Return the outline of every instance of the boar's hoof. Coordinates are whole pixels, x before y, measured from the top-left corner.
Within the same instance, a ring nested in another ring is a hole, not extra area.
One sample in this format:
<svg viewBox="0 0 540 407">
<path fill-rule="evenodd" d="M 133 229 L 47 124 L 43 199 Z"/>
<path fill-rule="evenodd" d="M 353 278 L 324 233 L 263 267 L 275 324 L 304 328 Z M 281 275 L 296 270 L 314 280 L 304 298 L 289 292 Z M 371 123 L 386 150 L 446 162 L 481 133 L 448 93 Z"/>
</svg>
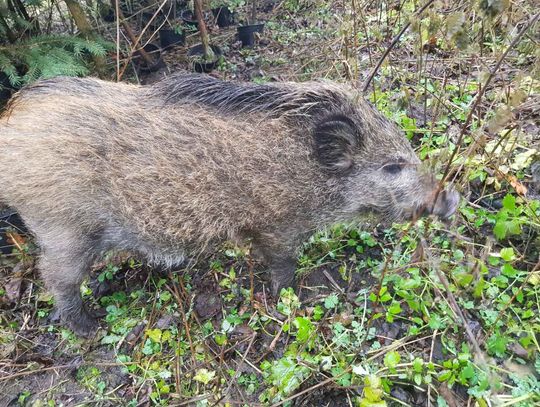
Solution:
<svg viewBox="0 0 540 407">
<path fill-rule="evenodd" d="M 66 324 L 77 336 L 88 339 L 94 337 L 99 328 L 100 327 L 96 318 L 91 315 L 87 310 L 83 309 L 76 315 L 72 315 L 64 317 L 63 319 Z"/>
<path fill-rule="evenodd" d="M 285 281 L 274 278 L 273 277 L 271 284 L 271 295 L 276 299 L 280 298 L 281 289 L 291 287 L 296 291 L 296 282 L 294 278 L 290 280 Z"/>
</svg>

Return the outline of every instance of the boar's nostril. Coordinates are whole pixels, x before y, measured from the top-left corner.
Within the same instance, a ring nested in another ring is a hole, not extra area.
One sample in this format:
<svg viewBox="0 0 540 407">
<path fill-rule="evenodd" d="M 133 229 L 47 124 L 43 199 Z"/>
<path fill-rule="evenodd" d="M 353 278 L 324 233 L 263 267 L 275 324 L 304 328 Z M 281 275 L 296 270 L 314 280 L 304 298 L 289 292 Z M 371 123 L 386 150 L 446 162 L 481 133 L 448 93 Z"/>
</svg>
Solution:
<svg viewBox="0 0 540 407">
<path fill-rule="evenodd" d="M 447 218 L 454 214 L 459 204 L 460 196 L 458 192 L 453 189 L 445 190 L 439 193 L 438 197 L 433 209 L 433 214 L 442 218 Z"/>
</svg>

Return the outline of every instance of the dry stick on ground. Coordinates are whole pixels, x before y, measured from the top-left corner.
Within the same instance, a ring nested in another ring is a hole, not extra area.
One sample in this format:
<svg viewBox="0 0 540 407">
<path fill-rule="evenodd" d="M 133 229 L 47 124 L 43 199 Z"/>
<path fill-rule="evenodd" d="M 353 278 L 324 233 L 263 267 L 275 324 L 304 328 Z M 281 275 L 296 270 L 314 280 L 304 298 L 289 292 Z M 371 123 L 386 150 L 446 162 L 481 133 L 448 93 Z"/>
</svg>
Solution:
<svg viewBox="0 0 540 407">
<path fill-rule="evenodd" d="M 247 357 L 247 356 L 251 349 L 257 334 L 256 332 L 253 332 L 250 341 L 246 350 L 244 353 L 242 358 L 236 369 L 234 376 L 231 379 L 226 389 L 223 393 L 222 397 L 214 404 L 213 403 L 213 407 L 218 405 L 228 394 L 232 386 L 237 379 L 241 372 L 241 369 L 243 366 Z"/>
<path fill-rule="evenodd" d="M 59 369 L 63 370 L 68 369 L 79 368 L 83 366 L 93 366 L 116 367 L 114 366 L 123 367 L 126 365 L 134 365 L 138 363 L 134 361 L 130 362 L 104 362 L 86 361 L 82 361 L 79 363 L 74 363 L 68 364 L 43 367 L 34 370 L 20 371 L 16 373 L 6 376 L 0 376 L 0 383 L 9 381 L 18 377 L 21 377 L 29 375 L 40 374 L 47 371 L 55 370 Z"/>
<path fill-rule="evenodd" d="M 191 352 L 192 361 L 195 365 L 195 349 L 191 337 L 188 323 L 184 307 L 182 298 L 178 289 L 178 286 L 174 280 L 172 275 L 169 270 L 169 278 L 172 283 L 172 289 L 170 286 L 166 285 L 168 289 L 174 296 L 178 305 L 184 327 L 185 333 L 188 340 Z M 181 285 L 180 279 L 178 281 Z M 182 287 L 183 290 L 183 284 Z"/>
<path fill-rule="evenodd" d="M 429 361 L 430 365 L 432 363 L 434 350 L 435 343 L 436 337 L 438 333 L 438 329 L 435 329 L 432 338 L 432 342 L 430 350 Z M 427 399 L 428 407 L 431 407 L 431 386 L 428 386 L 428 390 Z"/>
<path fill-rule="evenodd" d="M 516 298 L 522 291 L 524 287 L 528 282 L 531 276 L 539 270 L 540 270 L 540 255 L 536 264 L 532 270 L 528 273 L 525 279 L 518 289 L 513 295 L 508 302 L 500 312 L 495 320 L 491 325 L 491 327 L 486 336 L 489 337 L 492 333 L 501 317 L 506 311 L 510 305 L 514 302 Z"/>
<path fill-rule="evenodd" d="M 119 9 L 120 11 L 119 5 L 119 1 L 114 1 L 115 12 L 116 18 L 116 73 L 116 79 L 119 83 L 121 78 L 120 73 L 120 26 Z"/>
<path fill-rule="evenodd" d="M 366 92 L 375 75 L 390 52 L 397 43 L 401 37 L 411 24 L 411 18 L 403 27 L 400 31 L 394 38 L 370 73 L 368 77 L 364 83 L 362 89 L 363 92 Z M 428 0 L 428 2 L 422 6 L 416 13 L 415 11 L 414 17 L 417 17 L 425 11 L 435 0 Z"/>
<path fill-rule="evenodd" d="M 461 310 L 450 288 L 449 282 L 444 274 L 436 264 L 432 264 L 432 268 L 436 273 L 440 282 L 444 286 L 449 304 L 456 315 L 458 315 L 469 341 L 473 347 L 479 363 L 479 364 L 487 374 L 489 370 L 487 368 L 487 363 L 484 357 L 484 354 L 479 345 L 470 327 L 467 319 Z M 431 258 L 429 255 L 429 248 L 425 239 L 421 238 L 420 242 L 423 248 L 426 257 L 430 262 Z M 497 398 L 497 395 L 493 396 Z"/>
</svg>

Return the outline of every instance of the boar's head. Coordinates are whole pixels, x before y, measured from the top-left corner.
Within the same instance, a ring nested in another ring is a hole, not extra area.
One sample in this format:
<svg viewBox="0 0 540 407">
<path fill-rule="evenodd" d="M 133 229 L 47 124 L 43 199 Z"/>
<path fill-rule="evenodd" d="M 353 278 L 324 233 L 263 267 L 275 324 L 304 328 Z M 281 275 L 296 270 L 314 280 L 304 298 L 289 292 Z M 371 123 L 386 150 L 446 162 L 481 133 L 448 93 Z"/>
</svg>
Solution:
<svg viewBox="0 0 540 407">
<path fill-rule="evenodd" d="M 451 216 L 455 211 L 459 202 L 459 194 L 453 189 L 443 190 L 433 174 L 422 165 L 404 134 L 390 121 L 364 101 L 357 99 L 355 108 L 346 112 L 330 113 L 314 126 L 313 134 L 315 154 L 323 170 L 329 173 L 335 183 L 339 184 L 343 205 L 344 216 L 350 218 L 365 212 L 374 212 L 380 216 L 382 221 L 403 221 L 431 214 L 444 218 Z"/>
</svg>

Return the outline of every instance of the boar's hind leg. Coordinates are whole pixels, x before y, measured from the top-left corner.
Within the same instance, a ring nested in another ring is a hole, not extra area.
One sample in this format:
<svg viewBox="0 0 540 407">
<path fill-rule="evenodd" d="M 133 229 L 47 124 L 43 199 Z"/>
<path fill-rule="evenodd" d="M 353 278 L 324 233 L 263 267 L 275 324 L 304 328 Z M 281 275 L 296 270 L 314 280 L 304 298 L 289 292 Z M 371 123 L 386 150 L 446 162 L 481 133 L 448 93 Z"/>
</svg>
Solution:
<svg viewBox="0 0 540 407">
<path fill-rule="evenodd" d="M 92 250 L 74 249 L 74 245 L 58 246 L 49 247 L 42 245 L 43 254 L 38 265 L 46 285 L 55 298 L 57 308 L 63 321 L 79 336 L 90 337 L 97 331 L 98 325 L 96 320 L 88 312 L 84 306 L 80 292 L 80 287 L 93 261 Z"/>
</svg>

